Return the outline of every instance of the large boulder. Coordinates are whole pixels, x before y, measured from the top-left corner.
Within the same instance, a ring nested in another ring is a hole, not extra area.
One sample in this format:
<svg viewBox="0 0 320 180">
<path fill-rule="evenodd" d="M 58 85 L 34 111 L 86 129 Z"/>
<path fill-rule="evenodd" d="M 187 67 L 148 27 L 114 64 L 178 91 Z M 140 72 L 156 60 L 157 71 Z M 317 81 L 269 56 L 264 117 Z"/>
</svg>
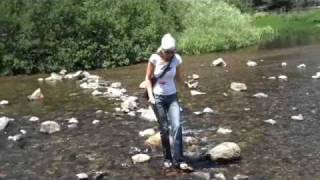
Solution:
<svg viewBox="0 0 320 180">
<path fill-rule="evenodd" d="M 240 148 L 236 143 L 230 142 L 225 142 L 220 144 L 208 151 L 208 155 L 209 155 L 211 160 L 213 161 L 222 160 L 232 160 L 240 158 L 240 154 L 241 152 Z"/>
<path fill-rule="evenodd" d="M 59 124 L 57 122 L 53 121 L 46 121 L 42 123 L 41 122 L 40 132 L 51 134 L 57 132 L 61 130 L 59 129 L 61 129 Z"/>
</svg>

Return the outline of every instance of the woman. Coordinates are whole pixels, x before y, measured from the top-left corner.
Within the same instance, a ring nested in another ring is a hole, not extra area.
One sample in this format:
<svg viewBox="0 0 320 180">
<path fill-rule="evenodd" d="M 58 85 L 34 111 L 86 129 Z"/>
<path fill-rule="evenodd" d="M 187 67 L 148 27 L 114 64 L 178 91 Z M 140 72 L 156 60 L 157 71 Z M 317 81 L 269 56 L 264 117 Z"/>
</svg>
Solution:
<svg viewBox="0 0 320 180">
<path fill-rule="evenodd" d="M 176 85 L 176 80 L 182 82 L 180 69 L 182 61 L 180 55 L 176 54 L 176 46 L 175 39 L 169 34 L 165 34 L 161 41 L 161 45 L 157 52 L 150 57 L 146 72 L 146 86 L 149 98 L 149 101 L 152 105 L 159 124 L 159 126 L 164 156 L 164 168 L 168 168 L 175 167 L 184 170 L 193 170 L 188 164 L 184 162 L 183 154 L 182 133 L 182 128 L 180 122 L 180 107 L 178 101 Z M 170 147 L 169 135 L 173 136 L 173 147 Z M 152 82 L 154 77 L 158 78 L 152 87 Z"/>
</svg>

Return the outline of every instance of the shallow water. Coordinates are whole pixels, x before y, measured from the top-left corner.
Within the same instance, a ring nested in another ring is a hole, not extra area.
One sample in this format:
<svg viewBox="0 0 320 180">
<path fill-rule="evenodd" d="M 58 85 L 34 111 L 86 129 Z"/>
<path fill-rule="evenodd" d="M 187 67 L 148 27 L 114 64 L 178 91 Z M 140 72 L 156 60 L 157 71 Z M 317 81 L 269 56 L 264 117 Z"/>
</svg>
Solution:
<svg viewBox="0 0 320 180">
<path fill-rule="evenodd" d="M 193 162 L 196 169 L 200 171 L 223 172 L 228 180 L 237 174 L 246 174 L 251 179 L 320 179 L 320 153 L 319 110 L 320 80 L 315 80 L 311 78 L 319 69 L 320 45 L 309 45 L 285 49 L 249 49 L 228 53 L 209 54 L 191 57 L 183 57 L 184 61 L 183 72 L 185 77 L 194 73 L 200 75 L 200 90 L 208 94 L 192 97 L 186 87 L 180 87 L 180 96 L 183 108 L 184 132 L 192 132 L 197 138 L 208 137 L 208 142 L 199 147 L 211 147 L 222 142 L 229 141 L 238 143 L 241 148 L 241 160 L 224 164 L 214 163 L 205 160 Z M 39 83 L 36 78 L 49 76 L 41 74 L 33 76 L 26 76 L 4 77 L 0 78 L 0 100 L 5 99 L 9 101 L 11 105 L 0 107 L 0 115 L 15 118 L 4 131 L 0 132 L 0 179 L 76 179 L 75 174 L 82 172 L 91 172 L 103 170 L 108 172 L 104 179 L 192 179 L 188 174 L 172 177 L 165 177 L 161 170 L 161 151 L 148 152 L 152 157 L 150 162 L 133 165 L 130 160 L 130 147 L 137 147 L 144 149 L 144 138 L 138 136 L 138 132 L 145 129 L 158 126 L 153 122 L 148 122 L 137 117 L 132 117 L 114 112 L 114 108 L 119 106 L 119 102 L 103 98 L 93 97 L 90 93 L 79 88 L 79 83 L 73 80 L 60 82 L 55 84 Z M 90 72 L 111 81 L 121 81 L 124 87 L 128 89 L 128 95 L 142 95 L 137 87 L 144 76 L 145 64 L 136 65 L 109 70 L 99 70 Z M 62 130 L 56 134 L 47 135 L 39 132 L 40 123 L 46 120 L 53 120 L 59 122 L 62 126 Z M 28 102 L 26 97 L 40 86 L 45 96 L 44 100 L 39 102 Z M 230 82 L 245 82 L 249 89 L 245 92 L 234 92 L 229 88 Z M 26 130 L 27 134 L 24 139 L 18 142 L 7 141 L 7 136 L 19 133 L 20 128 Z M 228 64 L 226 68 L 210 66 L 211 61 L 219 57 L 223 57 Z M 213 108 L 218 113 L 196 116 L 192 112 L 202 110 L 205 106 Z M 79 127 L 75 129 L 68 129 L 66 118 L 76 117 L 79 121 Z M 214 130 L 219 127 L 231 128 L 233 132 L 229 135 L 220 135 Z M 282 75 L 288 75 L 288 81 L 269 80 L 265 77 Z M 268 99 L 258 99 L 251 96 L 259 91 L 269 95 Z M 258 62 L 258 67 L 246 67 L 246 60 L 254 60 Z M 301 113 L 304 117 L 304 121 L 293 121 L 290 117 Z M 29 116 L 36 116 L 40 117 L 40 122 L 28 122 Z M 273 119 L 277 121 L 276 125 L 267 124 L 262 120 Z M 302 63 L 307 64 L 306 69 L 302 70 L 295 67 Z M 90 123 L 95 119 L 101 120 L 101 124 L 95 126 Z M 141 99 L 139 107 L 146 107 L 145 102 Z M 288 63 L 288 67 L 280 67 L 283 61 Z M 99 109 L 110 113 L 95 113 Z M 193 148 L 185 146 L 185 150 L 189 151 Z M 222 94 L 227 92 L 228 96 Z"/>
</svg>

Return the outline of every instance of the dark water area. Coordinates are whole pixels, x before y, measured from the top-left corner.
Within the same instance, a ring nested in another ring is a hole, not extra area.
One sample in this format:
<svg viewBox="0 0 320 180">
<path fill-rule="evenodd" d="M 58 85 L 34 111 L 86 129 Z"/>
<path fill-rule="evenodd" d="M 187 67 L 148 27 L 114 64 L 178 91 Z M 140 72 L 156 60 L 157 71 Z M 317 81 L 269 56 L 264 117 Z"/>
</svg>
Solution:
<svg viewBox="0 0 320 180">
<path fill-rule="evenodd" d="M 307 29 L 309 28 L 302 29 L 304 28 L 298 29 L 290 29 L 286 31 L 282 30 L 283 31 L 279 32 L 280 35 L 274 38 L 272 41 L 259 45 L 259 49 L 268 49 L 287 48 L 299 46 L 303 46 L 307 44 L 316 44 L 320 42 L 320 38 L 319 34 L 320 30 L 320 24 L 318 24 L 318 25 L 312 28 Z"/>
<path fill-rule="evenodd" d="M 237 143 L 241 148 L 241 159 L 235 162 L 225 163 L 211 163 L 205 160 L 194 162 L 197 171 L 223 172 L 227 179 L 231 179 L 237 174 L 243 174 L 254 180 L 303 180 L 320 179 L 320 130 L 319 112 L 320 102 L 320 80 L 310 78 L 320 71 L 320 44 L 314 44 L 285 48 L 271 48 L 247 49 L 234 52 L 210 54 L 188 57 L 184 56 L 183 73 L 185 78 L 194 73 L 199 75 L 200 90 L 207 93 L 206 95 L 192 96 L 186 87 L 180 87 L 179 95 L 183 109 L 183 124 L 185 132 L 191 132 L 198 138 L 207 137 L 208 142 L 197 147 L 184 146 L 186 152 L 201 148 L 210 148 L 220 143 L 228 141 Z M 91 91 L 80 89 L 79 82 L 72 80 L 66 80 L 53 84 L 36 81 L 40 77 L 45 77 L 49 75 L 40 74 L 31 76 L 0 77 L 0 100 L 6 99 L 11 103 L 0 108 L 0 116 L 6 116 L 14 119 L 5 130 L 0 132 L 0 179 L 61 179 L 68 180 L 77 179 L 76 174 L 83 172 L 107 171 L 105 179 L 193 179 L 189 174 L 182 174 L 178 176 L 168 177 L 163 174 L 161 168 L 161 151 L 148 152 L 151 156 L 151 160 L 145 163 L 137 164 L 132 164 L 129 153 L 131 147 L 138 147 L 145 150 L 144 144 L 145 138 L 139 136 L 139 131 L 157 126 L 156 122 L 149 122 L 138 117 L 131 117 L 120 113 L 115 113 L 114 108 L 119 107 L 120 102 L 104 98 L 91 96 Z M 120 81 L 127 90 L 129 95 L 142 96 L 138 86 L 144 76 L 146 63 L 131 66 L 90 72 L 110 81 Z M 40 123 L 47 120 L 54 120 L 63 126 L 61 131 L 50 135 L 39 133 Z M 42 101 L 30 102 L 25 98 L 37 88 L 41 88 L 45 97 Z M 244 92 L 235 92 L 230 89 L 230 82 L 242 82 L 248 86 L 248 90 Z M 9 135 L 17 134 L 22 129 L 27 131 L 26 137 L 20 141 L 14 142 L 7 139 Z M 214 67 L 210 66 L 213 60 L 221 56 L 227 63 L 227 67 Z M 72 129 L 67 128 L 67 119 L 75 116 L 79 121 L 78 128 Z M 218 113 L 196 116 L 193 112 L 203 110 L 206 106 L 214 109 Z M 215 129 L 220 127 L 229 128 L 233 133 L 226 135 L 218 134 Z M 271 80 L 267 77 L 283 75 L 289 76 L 287 81 Z M 252 96 L 259 92 L 265 93 L 270 97 L 263 99 L 259 99 Z M 303 114 L 305 120 L 301 121 L 292 120 L 290 116 Z M 259 64 L 255 67 L 249 67 L 245 64 L 249 60 L 254 60 Z M 30 116 L 36 116 L 41 119 L 37 122 L 27 121 Z M 273 119 L 278 122 L 273 125 L 263 122 L 268 119 Z M 139 107 L 146 107 L 146 102 L 139 98 Z M 306 69 L 298 69 L 297 66 L 302 63 L 306 64 Z M 96 119 L 102 122 L 95 126 L 91 122 Z M 288 62 L 286 67 L 281 67 L 281 62 Z M 97 109 L 109 113 L 96 113 Z"/>
</svg>

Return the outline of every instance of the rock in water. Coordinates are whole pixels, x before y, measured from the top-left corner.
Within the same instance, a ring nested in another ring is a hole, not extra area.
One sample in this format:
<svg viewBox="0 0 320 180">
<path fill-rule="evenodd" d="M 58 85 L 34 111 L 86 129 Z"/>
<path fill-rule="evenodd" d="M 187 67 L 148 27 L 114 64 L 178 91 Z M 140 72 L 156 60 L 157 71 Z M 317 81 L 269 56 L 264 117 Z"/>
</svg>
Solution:
<svg viewBox="0 0 320 180">
<path fill-rule="evenodd" d="M 154 129 L 152 128 L 150 128 L 143 131 L 140 131 L 139 134 L 141 137 L 148 136 L 148 137 L 154 135 L 156 133 Z"/>
<path fill-rule="evenodd" d="M 40 132 L 51 134 L 56 132 L 60 131 L 60 125 L 54 121 L 46 121 L 42 123 L 41 122 Z"/>
<path fill-rule="evenodd" d="M 149 160 L 150 160 L 150 156 L 146 154 L 137 154 L 131 157 L 131 158 L 133 162 L 133 164 L 145 162 Z"/>
<path fill-rule="evenodd" d="M 215 180 L 226 180 L 226 179 L 223 173 L 218 173 L 214 175 Z"/>
<path fill-rule="evenodd" d="M 280 75 L 279 74 L 278 79 L 283 80 L 288 80 L 288 77 L 285 75 Z"/>
<path fill-rule="evenodd" d="M 265 120 L 263 121 L 272 125 L 276 124 L 276 121 L 272 119 L 267 119 L 269 120 Z"/>
<path fill-rule="evenodd" d="M 298 115 L 291 116 L 291 119 L 294 120 L 300 121 L 304 120 L 304 118 L 302 114 L 298 114 Z"/>
<path fill-rule="evenodd" d="M 320 72 L 317 72 L 316 75 L 312 76 L 313 79 L 319 79 L 320 77 Z"/>
<path fill-rule="evenodd" d="M 44 98 L 44 95 L 42 93 L 40 88 L 39 88 L 35 90 L 32 94 L 28 96 L 28 100 L 32 101 L 33 100 L 39 100 Z"/>
<path fill-rule="evenodd" d="M 79 180 L 85 180 L 89 178 L 87 174 L 85 173 L 80 173 L 76 175 Z"/>
<path fill-rule="evenodd" d="M 206 172 L 195 172 L 191 173 L 191 175 L 194 179 L 199 180 L 210 180 L 210 173 Z"/>
<path fill-rule="evenodd" d="M 4 129 L 5 129 L 9 122 L 10 121 L 14 120 L 6 117 L 0 117 L 0 131 Z"/>
<path fill-rule="evenodd" d="M 306 67 L 306 65 L 305 64 L 301 64 L 296 67 L 300 69 L 305 69 Z"/>
<path fill-rule="evenodd" d="M 191 90 L 190 92 L 192 96 L 199 95 L 207 94 L 205 92 L 195 91 L 197 90 Z"/>
<path fill-rule="evenodd" d="M 203 113 L 214 113 L 214 110 L 208 107 L 206 107 L 203 111 Z"/>
<path fill-rule="evenodd" d="M 241 152 L 240 148 L 236 143 L 230 142 L 225 142 L 218 145 L 211 149 L 208 153 L 210 155 L 210 159 L 213 161 L 220 160 L 231 160 L 240 158 L 240 154 Z"/>
<path fill-rule="evenodd" d="M 243 91 L 247 90 L 247 88 L 246 84 L 242 83 L 234 82 L 232 82 L 230 86 L 231 89 L 235 91 Z"/>
<path fill-rule="evenodd" d="M 145 145 L 153 149 L 160 147 L 161 147 L 161 141 L 160 132 L 159 132 L 156 134 L 151 136 L 145 141 Z"/>
<path fill-rule="evenodd" d="M 0 103 L 0 105 L 8 105 L 9 103 L 9 101 L 5 100 L 1 100 Z"/>
<path fill-rule="evenodd" d="M 253 95 L 254 97 L 259 98 L 268 98 L 268 95 L 264 93 L 257 93 Z"/>
<path fill-rule="evenodd" d="M 225 61 L 221 58 L 219 58 L 215 60 L 212 62 L 213 67 L 214 66 L 221 66 L 225 67 L 227 65 Z"/>
<path fill-rule="evenodd" d="M 157 121 L 156 115 L 155 114 L 150 105 L 148 108 L 149 109 L 139 109 L 141 110 L 137 111 L 141 113 L 141 118 L 145 120 L 153 122 L 153 121 Z"/>
<path fill-rule="evenodd" d="M 257 66 L 257 63 L 254 61 L 249 60 L 246 64 L 248 65 L 246 66 L 252 67 Z"/>
<path fill-rule="evenodd" d="M 248 176 L 244 175 L 237 174 L 237 175 L 233 177 L 233 180 L 247 180 L 250 178 Z"/>
<path fill-rule="evenodd" d="M 197 74 L 192 74 L 192 79 L 194 79 L 195 80 L 200 78 L 201 77 Z"/>
<path fill-rule="evenodd" d="M 232 133 L 232 130 L 230 129 L 220 127 L 217 131 L 217 133 L 222 134 L 226 135 L 224 134 L 228 134 Z"/>
</svg>

